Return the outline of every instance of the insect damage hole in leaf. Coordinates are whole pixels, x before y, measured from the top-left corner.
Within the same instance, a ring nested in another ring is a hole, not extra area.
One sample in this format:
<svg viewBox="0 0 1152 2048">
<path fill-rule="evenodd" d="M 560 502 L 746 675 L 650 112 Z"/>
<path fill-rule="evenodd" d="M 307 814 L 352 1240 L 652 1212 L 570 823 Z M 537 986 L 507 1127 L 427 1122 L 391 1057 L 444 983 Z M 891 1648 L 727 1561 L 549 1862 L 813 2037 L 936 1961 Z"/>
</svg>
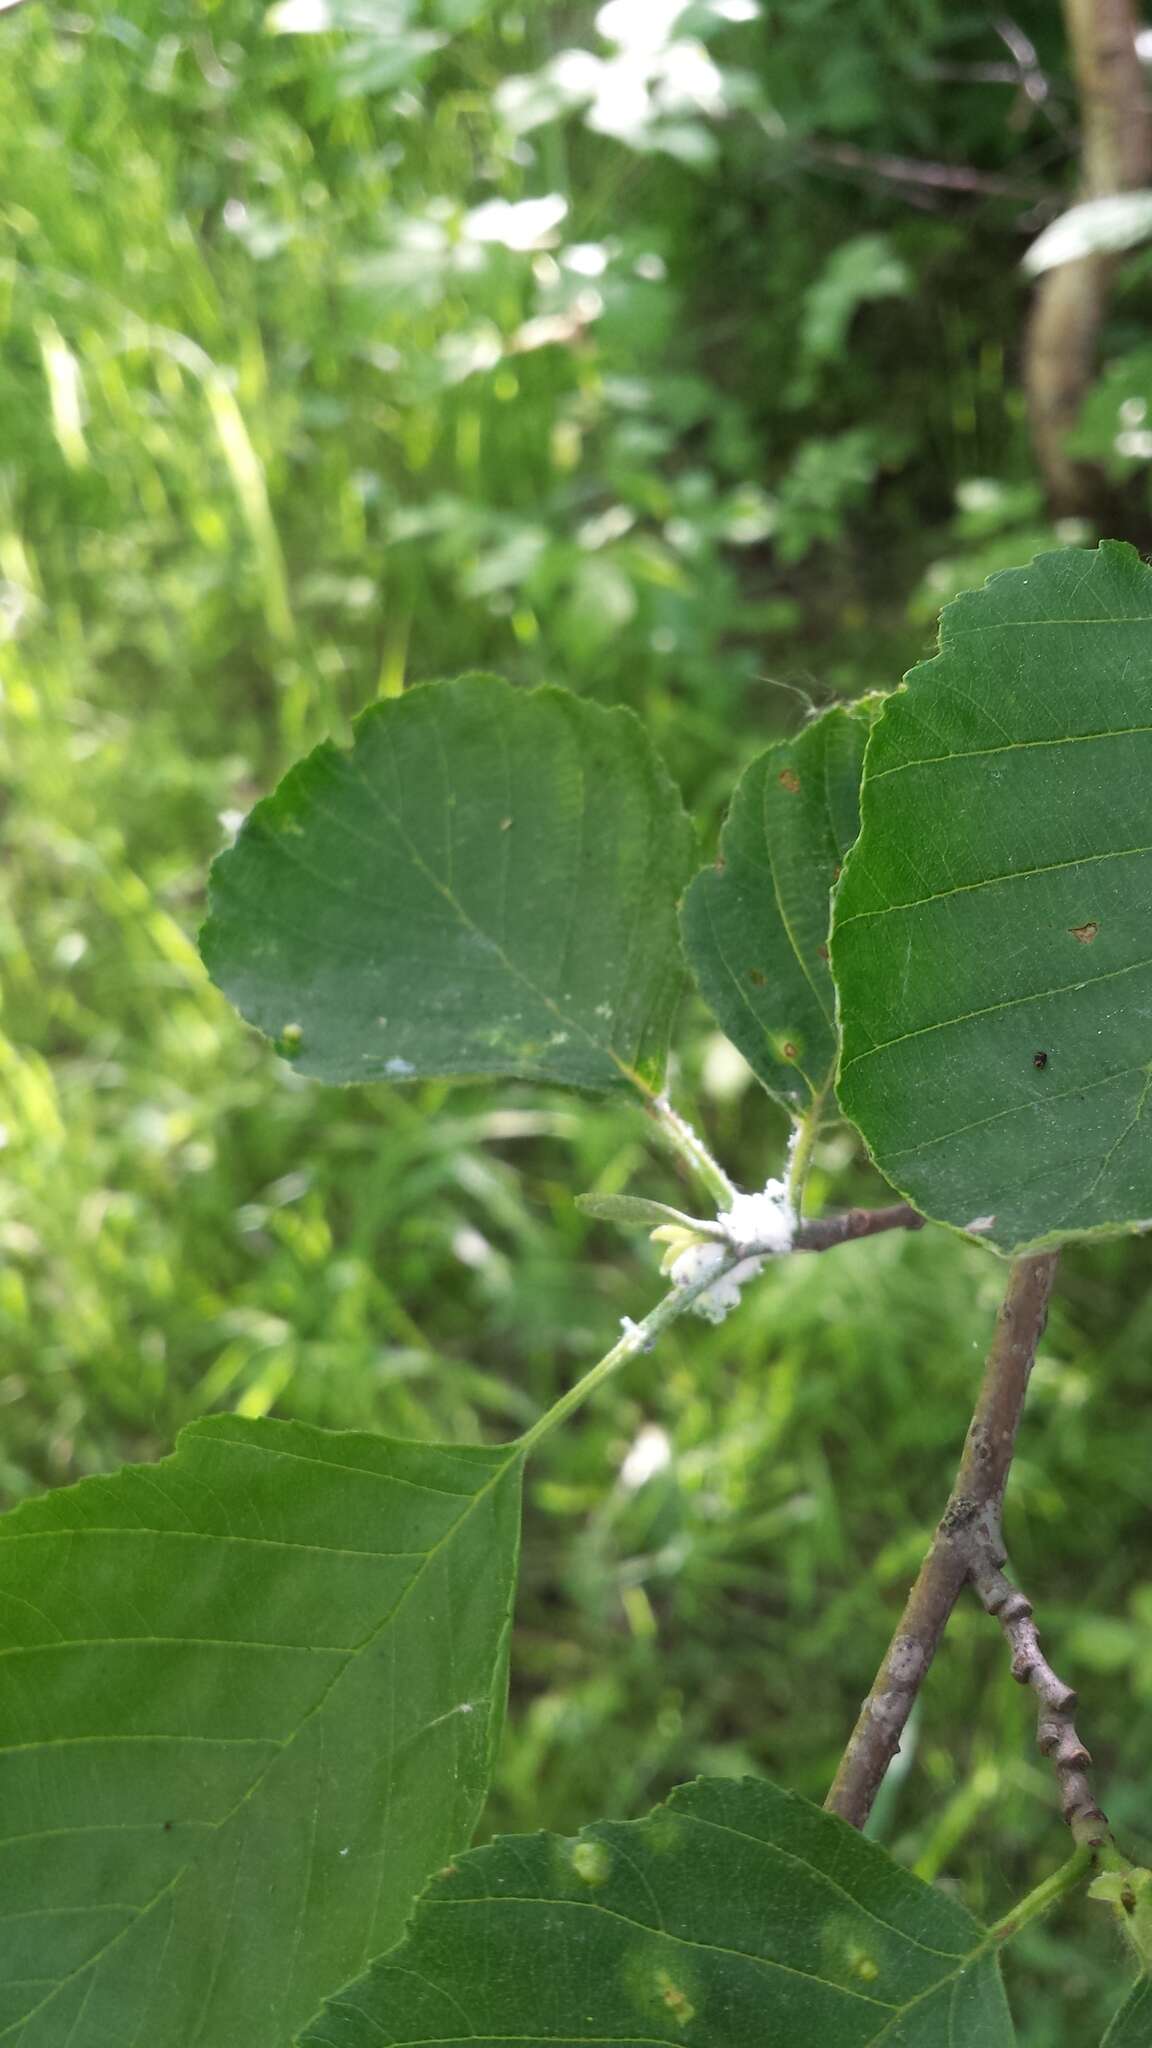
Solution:
<svg viewBox="0 0 1152 2048">
<path fill-rule="evenodd" d="M 350 751 L 325 744 L 290 771 L 274 794 L 260 803 L 213 869 L 209 918 L 200 941 L 208 970 L 245 1017 L 270 1036 L 302 1072 L 329 1082 L 505 1075 L 592 1088 L 658 1089 L 683 978 L 675 909 L 692 864 L 694 835 L 677 793 L 635 716 L 549 688 L 525 693 L 493 677 L 470 676 L 379 702 L 359 718 Z"/>
<path fill-rule="evenodd" d="M 1104 542 L 1099 548 L 1039 556 L 1028 568 L 1003 572 L 943 611 L 939 654 L 913 671 L 874 726 L 864 769 L 861 835 L 847 860 L 834 905 L 832 959 L 845 1035 L 837 1091 L 883 1173 L 925 1214 L 964 1230 L 972 1215 L 996 1215 L 987 1239 L 1005 1253 L 1086 1233 L 1124 1230 L 1152 1216 L 1152 1129 L 1146 1117 L 1152 1070 L 1152 572 L 1128 546 Z M 1091 924 L 1083 923 L 1086 886 L 1094 896 Z"/>
</svg>

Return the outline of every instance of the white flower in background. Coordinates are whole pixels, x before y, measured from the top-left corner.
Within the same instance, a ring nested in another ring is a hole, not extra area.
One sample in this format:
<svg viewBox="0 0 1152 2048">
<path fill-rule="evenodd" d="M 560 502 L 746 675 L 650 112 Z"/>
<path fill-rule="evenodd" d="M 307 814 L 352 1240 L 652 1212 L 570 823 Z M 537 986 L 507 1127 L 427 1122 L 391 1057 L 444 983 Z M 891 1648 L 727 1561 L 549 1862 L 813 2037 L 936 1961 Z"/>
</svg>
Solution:
<svg viewBox="0 0 1152 2048">
<path fill-rule="evenodd" d="M 568 211 L 567 202 L 561 195 L 553 195 L 514 202 L 494 198 L 468 213 L 463 224 L 465 233 L 472 241 L 501 244 L 512 251 L 526 252 L 541 246 L 563 219 Z"/>
<path fill-rule="evenodd" d="M 723 116 L 749 89 L 745 75 L 720 69 L 709 53 L 705 42 L 714 27 L 754 21 L 761 11 L 757 0 L 607 0 L 595 17 L 597 32 L 611 48 L 605 57 L 582 47 L 558 51 L 537 73 L 505 79 L 496 94 L 499 110 L 516 135 L 523 135 L 560 115 L 581 109 L 588 128 L 614 137 L 639 150 L 664 149 L 698 163 L 710 156 L 711 139 L 698 122 Z M 316 0 L 287 0 L 287 4 L 316 4 Z"/>
<path fill-rule="evenodd" d="M 640 1430 L 622 1461 L 619 1473 L 620 1484 L 626 1491 L 635 1491 L 670 1465 L 672 1457 L 672 1444 L 665 1430 L 657 1425 L 645 1424 Z"/>
<path fill-rule="evenodd" d="M 655 52 L 663 48 L 669 41 L 689 0 L 608 0 L 596 15 L 596 28 L 605 38 L 631 50 Z"/>
</svg>

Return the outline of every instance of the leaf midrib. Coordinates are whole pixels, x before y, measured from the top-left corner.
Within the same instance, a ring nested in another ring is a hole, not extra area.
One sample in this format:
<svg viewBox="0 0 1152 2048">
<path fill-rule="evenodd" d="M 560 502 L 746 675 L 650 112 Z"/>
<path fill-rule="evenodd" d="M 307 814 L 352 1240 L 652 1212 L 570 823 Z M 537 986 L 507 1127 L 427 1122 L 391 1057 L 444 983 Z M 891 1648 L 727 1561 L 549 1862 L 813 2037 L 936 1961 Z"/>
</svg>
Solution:
<svg viewBox="0 0 1152 2048">
<path fill-rule="evenodd" d="M 853 1067 L 907 1042 L 986 1017 L 998 1014 L 1067 993 L 1077 993 L 1152 967 L 1152 955 L 1144 959 L 1092 976 L 1081 977 L 1073 982 L 1033 991 L 947 1019 L 942 1019 L 869 1047 L 841 1064 L 841 1077 Z"/>
<path fill-rule="evenodd" d="M 597 1053 L 610 1060 L 628 1081 L 636 1081 L 632 1071 L 610 1044 L 599 1038 L 582 1022 L 562 1009 L 559 1002 L 536 985 L 528 974 L 511 958 L 504 944 L 486 931 L 471 917 L 449 883 L 442 881 L 420 852 L 397 815 L 388 805 L 381 791 L 370 781 L 353 752 L 346 756 L 346 764 L 381 811 L 412 860 L 428 881 L 443 897 L 466 929 L 496 953 L 505 970 L 551 1012 L 561 1024 L 575 1029 Z M 317 803 L 317 811 L 375 854 L 380 850 L 337 814 L 329 812 Z M 576 750 L 582 776 L 584 772 L 583 746 L 578 742 Z M 433 725 L 439 739 L 439 729 L 433 717 Z"/>
<path fill-rule="evenodd" d="M 1044 738 L 1014 740 L 1002 746 L 961 750 L 941 755 L 904 760 L 870 774 L 869 781 L 874 783 L 913 768 L 924 766 L 949 765 L 956 761 L 981 759 L 995 755 L 1040 749 L 1063 747 L 1124 738 L 1152 733 L 1152 725 L 1135 725 L 1081 734 L 1065 734 Z M 943 688 L 955 687 L 947 684 Z"/>
<path fill-rule="evenodd" d="M 754 1967 L 782 1974 L 821 1986 L 836 1994 L 874 2006 L 899 2016 L 899 2011 L 891 2003 L 770 1957 L 727 1947 L 716 1942 L 699 1940 L 664 1927 L 655 1928 L 629 1914 L 606 1905 L 600 1900 L 567 1897 L 559 1900 L 551 1896 L 525 1896 L 503 1892 L 482 1898 L 429 1898 L 424 1901 L 425 1910 L 457 1910 L 474 1908 L 479 1904 L 526 1906 L 547 1913 L 556 1911 L 588 1911 L 620 1922 L 657 1940 L 681 1947 L 736 1960 Z M 943 1977 L 932 1989 L 949 1980 Z"/>
<path fill-rule="evenodd" d="M 804 1869 L 832 1889 L 849 1904 L 891 1935 L 943 1960 L 959 1960 L 961 1952 L 939 1949 L 922 1941 L 860 1902 L 831 1874 L 798 1853 L 766 1838 L 734 1827 L 728 1822 L 719 1821 L 676 1804 L 674 1800 L 669 1804 L 679 1817 L 748 1842 Z"/>
<path fill-rule="evenodd" d="M 775 902 L 784 932 L 802 976 L 807 982 L 830 1031 L 835 1039 L 835 1021 L 825 996 L 819 987 L 799 944 L 781 892 L 777 859 L 769 824 L 769 790 L 767 769 L 761 797 L 762 829 Z M 834 841 L 830 816 L 825 799 L 824 814 L 830 841 Z M 793 758 L 789 748 L 789 761 Z"/>
<path fill-rule="evenodd" d="M 854 923 L 882 918 L 899 911 L 912 910 L 1001 884 L 1028 880 L 1106 861 L 1130 858 L 1152 853 L 1152 845 L 1111 849 L 1098 853 L 1085 854 L 1031 869 L 1014 869 L 965 883 L 959 883 L 920 898 L 890 902 L 873 909 L 854 912 L 839 921 L 839 929 L 843 930 Z"/>
</svg>

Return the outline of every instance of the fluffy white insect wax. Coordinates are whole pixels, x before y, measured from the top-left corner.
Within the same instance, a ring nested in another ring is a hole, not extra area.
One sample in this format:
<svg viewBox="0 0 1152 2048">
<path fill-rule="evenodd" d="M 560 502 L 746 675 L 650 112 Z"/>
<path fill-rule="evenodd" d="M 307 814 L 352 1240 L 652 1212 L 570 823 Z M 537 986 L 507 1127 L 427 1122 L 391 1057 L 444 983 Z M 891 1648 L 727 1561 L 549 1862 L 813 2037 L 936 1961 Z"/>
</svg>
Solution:
<svg viewBox="0 0 1152 2048">
<path fill-rule="evenodd" d="M 729 1209 L 720 1213 L 718 1219 L 733 1249 L 774 1255 L 790 1251 L 794 1239 L 795 1219 L 788 1200 L 785 1183 L 770 1179 L 759 1193 L 736 1193 Z"/>
<path fill-rule="evenodd" d="M 675 1285 L 684 1287 L 696 1284 L 715 1273 L 719 1277 L 691 1304 L 695 1313 L 718 1325 L 739 1303 L 743 1286 L 761 1272 L 765 1257 L 790 1251 L 796 1223 L 783 1182 L 770 1180 L 761 1192 L 750 1194 L 736 1193 L 729 1209 L 720 1213 L 717 1219 L 725 1234 L 725 1242 L 710 1241 L 693 1244 L 680 1253 L 671 1266 L 670 1277 Z M 727 1272 L 720 1271 L 733 1252 L 746 1254 Z"/>
</svg>

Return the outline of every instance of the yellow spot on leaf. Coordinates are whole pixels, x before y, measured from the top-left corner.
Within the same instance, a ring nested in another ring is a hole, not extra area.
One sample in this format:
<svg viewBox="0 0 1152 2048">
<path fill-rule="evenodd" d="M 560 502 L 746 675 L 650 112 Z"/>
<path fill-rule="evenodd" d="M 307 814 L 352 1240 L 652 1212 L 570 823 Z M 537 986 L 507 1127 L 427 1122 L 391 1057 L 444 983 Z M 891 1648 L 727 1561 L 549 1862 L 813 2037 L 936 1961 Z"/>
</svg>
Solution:
<svg viewBox="0 0 1152 2048">
<path fill-rule="evenodd" d="M 665 1971 L 658 1971 L 657 1976 L 657 1988 L 664 2003 L 679 2025 L 686 2026 L 695 2016 L 695 2009 L 683 1989 L 675 1984 Z"/>
<path fill-rule="evenodd" d="M 611 1853 L 604 1842 L 593 1839 L 583 1839 L 573 1845 L 570 1858 L 573 1869 L 583 1882 L 592 1886 L 599 1886 L 606 1882 L 611 1873 L 612 1859 Z"/>
</svg>

